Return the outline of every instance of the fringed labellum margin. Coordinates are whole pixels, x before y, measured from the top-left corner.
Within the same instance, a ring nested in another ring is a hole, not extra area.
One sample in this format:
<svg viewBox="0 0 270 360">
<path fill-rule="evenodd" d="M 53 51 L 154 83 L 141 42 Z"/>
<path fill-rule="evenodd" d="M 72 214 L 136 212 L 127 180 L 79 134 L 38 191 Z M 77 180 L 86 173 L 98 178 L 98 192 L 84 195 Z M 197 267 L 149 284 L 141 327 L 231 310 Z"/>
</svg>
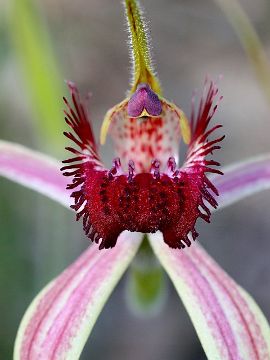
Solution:
<svg viewBox="0 0 270 360">
<path fill-rule="evenodd" d="M 208 125 L 216 109 L 213 104 L 217 91 L 215 84 L 211 82 L 206 96 L 201 99 L 198 114 L 192 111 L 191 120 L 191 140 L 189 144 L 186 160 L 183 167 L 178 168 L 174 158 L 168 158 L 167 165 L 163 167 L 158 158 L 153 160 L 148 171 L 136 172 L 136 162 L 130 159 L 127 169 L 123 169 L 119 158 L 114 159 L 112 169 L 106 169 L 100 160 L 85 105 L 81 100 L 78 91 L 74 85 L 69 83 L 73 106 L 65 99 L 67 107 L 66 116 L 66 121 L 76 135 L 69 132 L 64 134 L 78 146 L 80 150 L 70 147 L 66 148 L 76 156 L 64 161 L 65 165 L 62 170 L 66 176 L 72 176 L 73 180 L 68 189 L 80 188 L 71 194 L 75 203 L 72 207 L 77 213 L 77 220 L 82 218 L 84 230 L 88 237 L 99 244 L 100 249 L 114 247 L 119 234 L 125 230 L 147 233 L 162 231 L 166 243 L 173 248 L 183 248 L 191 245 L 191 241 L 196 239 L 198 235 L 195 229 L 195 223 L 199 217 L 208 222 L 211 214 L 208 206 L 217 207 L 217 203 L 214 196 L 218 194 L 216 189 L 206 176 L 207 172 L 222 174 L 212 166 L 220 166 L 216 161 L 204 159 L 207 155 L 220 148 L 219 143 L 223 137 L 209 141 L 208 138 L 220 125 L 207 130 Z M 136 118 L 130 118 L 127 114 L 126 121 L 140 121 Z"/>
</svg>

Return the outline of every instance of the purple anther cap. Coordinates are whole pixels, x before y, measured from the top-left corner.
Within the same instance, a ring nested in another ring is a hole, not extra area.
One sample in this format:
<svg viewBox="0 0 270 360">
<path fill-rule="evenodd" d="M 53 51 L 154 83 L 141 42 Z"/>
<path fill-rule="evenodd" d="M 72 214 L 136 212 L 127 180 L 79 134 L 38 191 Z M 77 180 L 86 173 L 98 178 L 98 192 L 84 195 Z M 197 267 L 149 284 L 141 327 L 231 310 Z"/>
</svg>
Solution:
<svg viewBox="0 0 270 360">
<path fill-rule="evenodd" d="M 138 85 L 135 93 L 131 97 L 128 103 L 128 116 L 133 117 L 140 117 L 144 109 L 151 116 L 159 116 L 162 111 L 162 105 L 160 100 L 157 94 L 153 92 L 149 85 L 144 83 Z"/>
</svg>

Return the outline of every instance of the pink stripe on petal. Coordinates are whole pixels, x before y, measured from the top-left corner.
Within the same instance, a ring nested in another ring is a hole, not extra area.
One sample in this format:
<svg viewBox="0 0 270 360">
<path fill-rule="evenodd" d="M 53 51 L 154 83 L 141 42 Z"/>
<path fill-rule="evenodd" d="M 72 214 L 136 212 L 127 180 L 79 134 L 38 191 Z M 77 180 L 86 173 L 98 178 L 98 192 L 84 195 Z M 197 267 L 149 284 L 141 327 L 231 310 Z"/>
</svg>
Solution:
<svg viewBox="0 0 270 360">
<path fill-rule="evenodd" d="M 180 252 L 170 249 L 163 241 L 161 233 L 150 235 L 150 242 L 157 256 L 169 275 L 190 316 L 208 359 L 231 360 L 270 360 L 270 330 L 267 322 L 260 310 L 251 297 L 230 278 L 197 243 L 188 249 Z"/>
<path fill-rule="evenodd" d="M 233 310 L 233 314 L 228 314 L 228 316 L 232 316 L 234 320 L 233 324 L 238 324 L 234 331 L 238 331 L 239 338 L 241 338 L 241 345 L 244 344 L 247 354 L 246 358 L 255 360 L 264 359 L 270 359 L 270 330 L 268 327 L 268 338 L 264 336 L 263 332 L 260 326 L 259 319 L 257 319 L 255 314 L 249 304 L 251 300 L 248 294 L 235 283 L 220 267 L 203 249 L 198 243 L 188 255 L 199 266 L 202 272 L 210 281 L 213 286 L 217 286 L 219 294 L 222 294 L 222 301 L 226 300 L 228 303 L 226 310 Z"/>
<path fill-rule="evenodd" d="M 62 175 L 60 171 L 61 163 L 51 158 L 40 153 L 19 145 L 4 141 L 0 141 L 0 175 L 25 186 L 49 197 L 68 208 L 71 202 L 69 198 L 70 193 L 66 189 L 66 180 Z"/>
<path fill-rule="evenodd" d="M 125 232 L 120 235 L 116 248 L 100 251 L 96 245 L 90 247 L 71 265 L 42 291 L 31 304 L 26 313 L 19 328 L 15 346 L 14 358 L 20 360 L 42 360 L 69 359 L 74 360 L 78 359 L 91 330 L 98 316 L 109 296 L 138 249 L 142 234 Z"/>
<path fill-rule="evenodd" d="M 195 263 L 184 253 L 180 260 L 187 274 L 181 272 L 183 279 L 193 291 L 193 295 L 198 299 L 198 304 L 197 304 L 206 315 L 206 320 L 209 328 L 212 328 L 214 334 L 217 340 L 217 344 L 223 359 L 240 359 L 231 327 L 218 300 L 215 295 L 208 280 L 200 271 Z M 210 313 L 205 312 L 206 309 L 211 309 Z M 179 261 L 177 256 L 174 261 Z"/>
<path fill-rule="evenodd" d="M 255 158 L 226 167 L 221 170 L 225 173 L 222 177 L 216 176 L 211 177 L 210 179 L 217 188 L 219 192 L 219 196 L 217 199 L 220 208 L 227 206 L 252 194 L 270 188 L 270 154 L 266 154 Z"/>
</svg>

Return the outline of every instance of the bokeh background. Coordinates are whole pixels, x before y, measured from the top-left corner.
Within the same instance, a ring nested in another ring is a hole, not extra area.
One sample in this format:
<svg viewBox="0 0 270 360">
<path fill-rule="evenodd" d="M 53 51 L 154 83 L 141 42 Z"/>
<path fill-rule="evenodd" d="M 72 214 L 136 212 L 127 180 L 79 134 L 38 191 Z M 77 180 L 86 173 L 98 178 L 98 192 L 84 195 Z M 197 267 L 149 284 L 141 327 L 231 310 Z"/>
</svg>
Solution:
<svg viewBox="0 0 270 360">
<path fill-rule="evenodd" d="M 65 127 L 61 112 L 63 107 L 61 96 L 66 93 L 64 79 L 74 80 L 83 92 L 92 91 L 91 115 L 97 135 L 106 109 L 123 99 L 129 83 L 129 58 L 126 44 L 127 36 L 121 0 L 0 0 L 0 138 L 14 141 L 62 159 L 65 140 L 61 132 Z M 143 5 L 150 23 L 155 63 L 167 98 L 174 101 L 188 114 L 193 89 L 201 88 L 206 74 L 214 78 L 224 75 L 219 87 L 224 96 L 216 120 L 224 124 L 226 139 L 218 158 L 224 165 L 270 151 L 270 104 L 240 43 L 226 16 L 213 0 L 144 0 Z M 14 339 L 20 319 L 34 295 L 87 247 L 88 241 L 82 233 L 80 224 L 75 223 L 74 214 L 48 199 L 0 177 L 0 359 L 11 359 Z M 168 287 L 168 300 L 161 313 L 155 317 L 134 318 L 126 306 L 124 292 L 126 277 L 117 287 L 99 318 L 82 355 L 82 359 L 98 359 L 198 360 L 206 359 L 191 323 L 172 286 Z M 270 320 L 270 226 L 269 215 L 270 191 L 253 196 L 214 214 L 211 225 L 199 225 L 201 243 L 235 280 L 252 294 Z M 270 0 L 242 0 L 241 3 L 260 37 L 266 52 L 270 57 Z M 101 151 L 107 164 L 111 161 L 111 146 L 109 142 Z M 27 27 L 31 22 L 34 30 L 27 34 Z M 34 68 L 34 57 L 41 66 Z"/>
</svg>

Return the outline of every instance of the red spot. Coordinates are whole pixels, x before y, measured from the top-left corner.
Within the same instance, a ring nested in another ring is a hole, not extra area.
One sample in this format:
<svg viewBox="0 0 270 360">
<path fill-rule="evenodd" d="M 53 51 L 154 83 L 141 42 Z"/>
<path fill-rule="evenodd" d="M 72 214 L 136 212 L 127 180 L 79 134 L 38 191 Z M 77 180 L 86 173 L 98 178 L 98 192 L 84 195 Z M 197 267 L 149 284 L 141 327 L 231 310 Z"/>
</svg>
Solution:
<svg viewBox="0 0 270 360">
<path fill-rule="evenodd" d="M 151 145 L 149 145 L 148 150 L 150 158 L 154 158 L 154 153 L 153 149 Z"/>
</svg>

